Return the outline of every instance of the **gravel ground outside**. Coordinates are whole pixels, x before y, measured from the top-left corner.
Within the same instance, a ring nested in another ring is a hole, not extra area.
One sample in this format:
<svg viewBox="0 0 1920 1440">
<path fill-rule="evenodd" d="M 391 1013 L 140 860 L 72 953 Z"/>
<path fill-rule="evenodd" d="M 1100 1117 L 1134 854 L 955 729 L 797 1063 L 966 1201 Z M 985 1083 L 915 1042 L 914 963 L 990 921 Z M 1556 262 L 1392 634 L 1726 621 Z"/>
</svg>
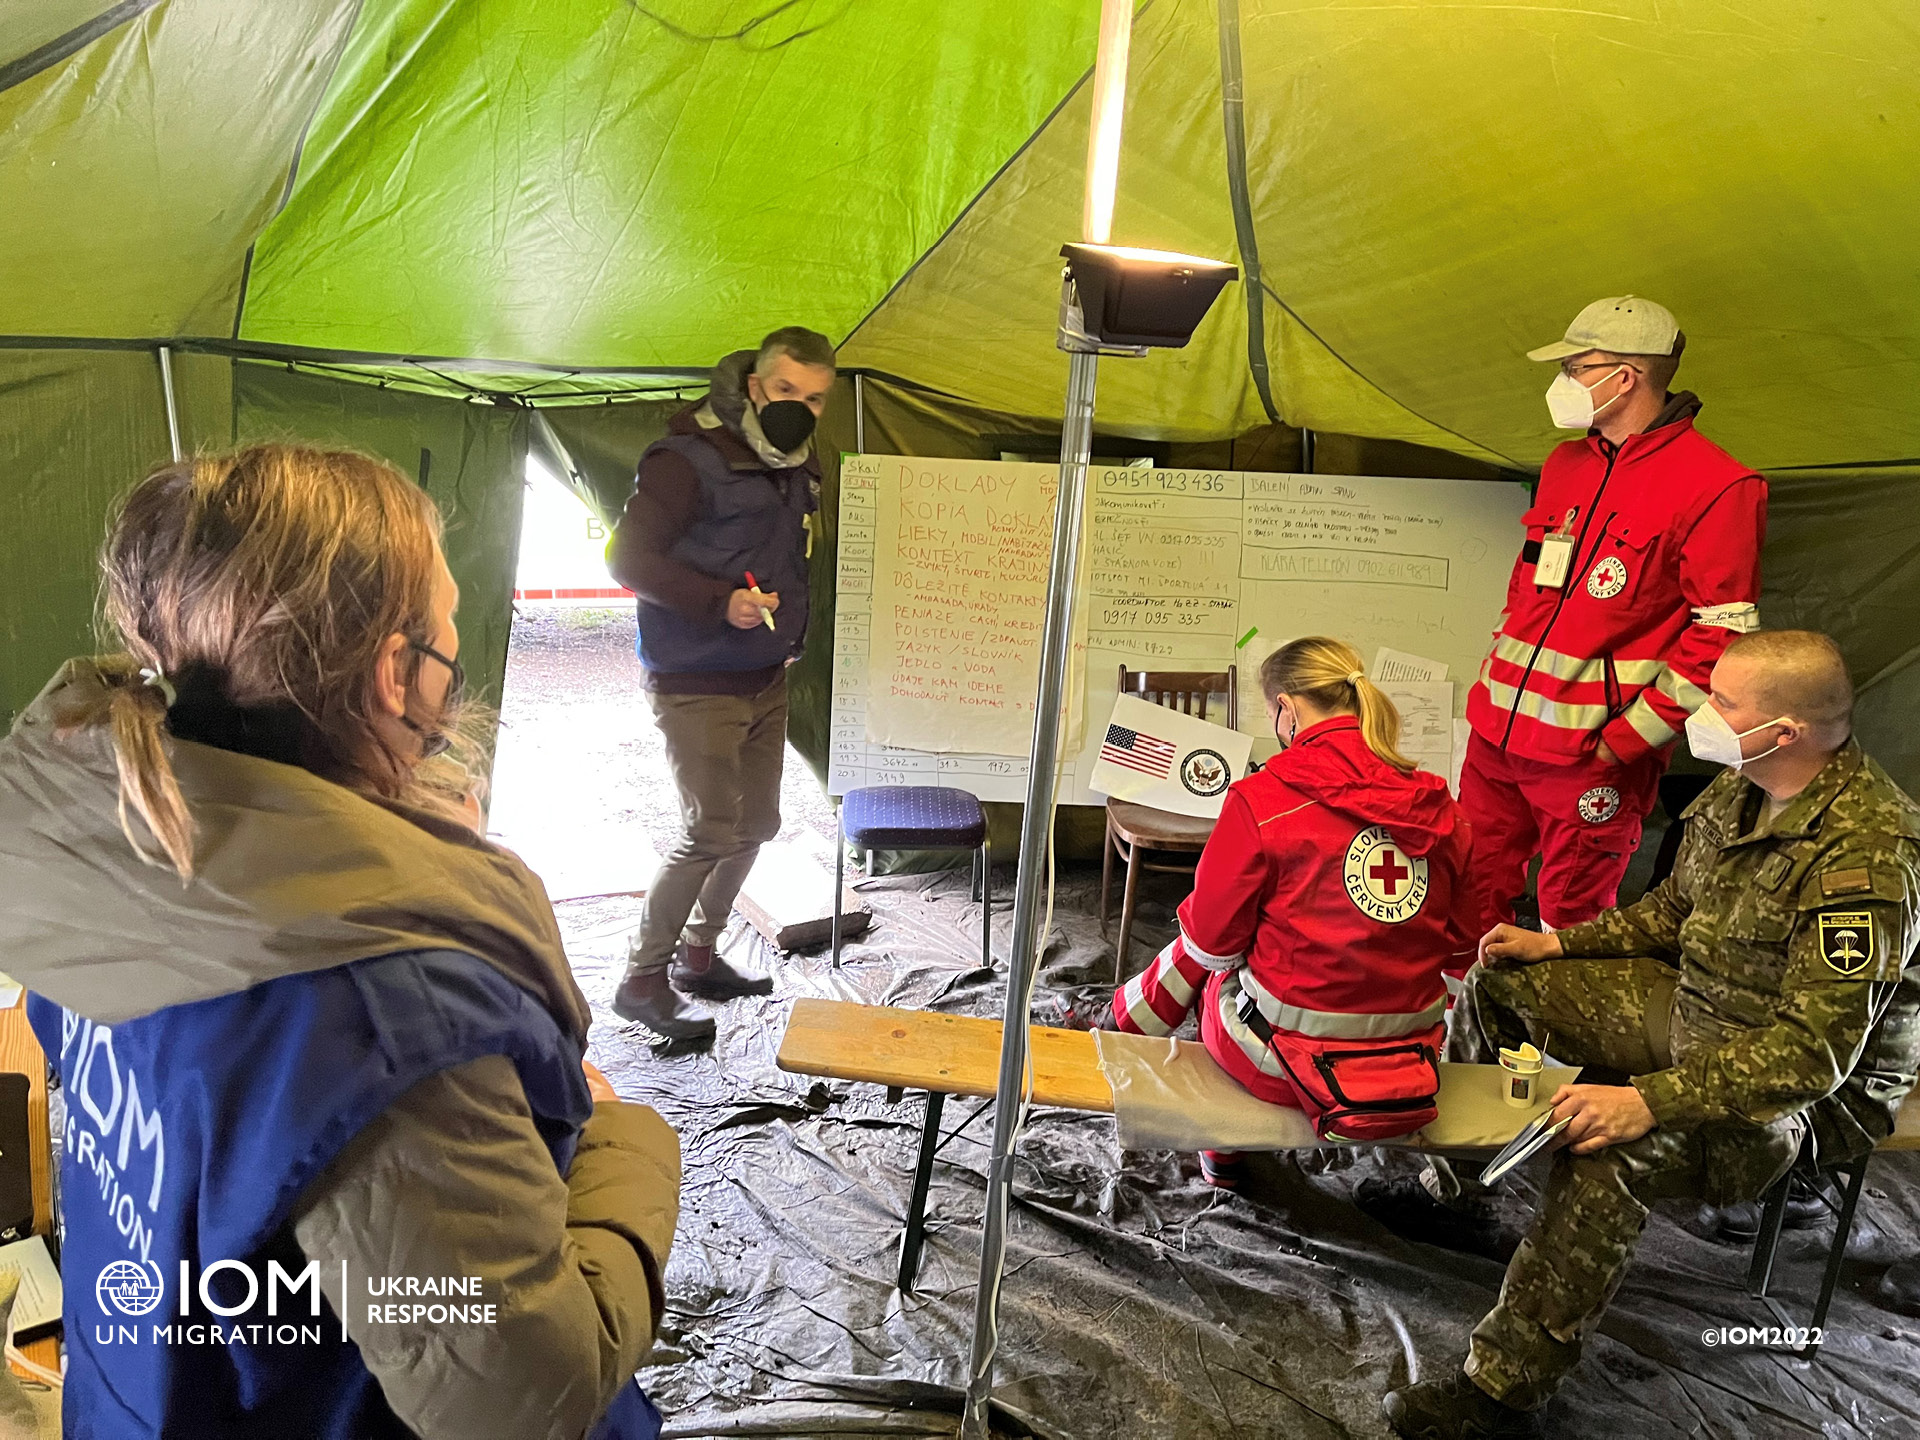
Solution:
<svg viewBox="0 0 1920 1440">
<path fill-rule="evenodd" d="M 679 803 L 666 760 L 663 741 L 641 688 L 641 669 L 635 653 L 636 623 L 632 609 L 523 608 L 515 610 L 492 785 L 491 828 L 522 842 L 634 826 L 651 842 L 655 856 L 666 854 L 680 835 Z M 789 747 L 782 789 L 782 841 L 814 836 L 830 847 L 835 829 L 833 808 L 805 762 Z"/>
</svg>

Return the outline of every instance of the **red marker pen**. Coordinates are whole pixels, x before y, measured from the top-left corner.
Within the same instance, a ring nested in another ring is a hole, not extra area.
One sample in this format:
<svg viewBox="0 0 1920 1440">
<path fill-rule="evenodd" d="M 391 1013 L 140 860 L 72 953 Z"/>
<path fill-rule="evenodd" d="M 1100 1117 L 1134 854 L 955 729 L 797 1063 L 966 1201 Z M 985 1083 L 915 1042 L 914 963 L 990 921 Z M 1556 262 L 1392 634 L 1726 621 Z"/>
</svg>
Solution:
<svg viewBox="0 0 1920 1440">
<path fill-rule="evenodd" d="M 761 610 L 763 621 L 769 630 L 777 630 L 771 610 L 767 607 L 762 606 Z M 745 577 L 749 588 L 758 592 L 759 587 L 753 574 L 750 570 L 745 572 Z"/>
</svg>

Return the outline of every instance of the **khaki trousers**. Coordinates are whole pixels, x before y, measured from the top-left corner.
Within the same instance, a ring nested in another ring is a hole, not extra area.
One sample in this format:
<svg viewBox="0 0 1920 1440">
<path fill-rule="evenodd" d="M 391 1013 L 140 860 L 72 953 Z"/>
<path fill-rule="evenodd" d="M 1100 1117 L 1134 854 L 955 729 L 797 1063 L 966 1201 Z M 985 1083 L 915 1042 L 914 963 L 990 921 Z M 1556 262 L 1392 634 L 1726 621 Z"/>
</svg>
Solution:
<svg viewBox="0 0 1920 1440">
<path fill-rule="evenodd" d="M 762 844 L 777 835 L 787 716 L 787 691 L 784 674 L 756 696 L 649 694 L 682 806 L 682 838 L 660 864 L 646 895 L 640 926 L 630 945 L 629 968 L 640 971 L 665 969 L 682 937 L 691 945 L 711 945 L 717 940 Z"/>
</svg>

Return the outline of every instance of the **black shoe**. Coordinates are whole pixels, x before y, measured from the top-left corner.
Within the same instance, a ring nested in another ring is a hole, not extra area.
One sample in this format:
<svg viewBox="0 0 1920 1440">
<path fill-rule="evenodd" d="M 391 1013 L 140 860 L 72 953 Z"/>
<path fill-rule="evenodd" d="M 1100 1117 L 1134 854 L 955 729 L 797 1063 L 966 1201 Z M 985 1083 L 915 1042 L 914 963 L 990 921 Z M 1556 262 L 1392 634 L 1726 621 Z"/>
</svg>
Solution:
<svg viewBox="0 0 1920 1440">
<path fill-rule="evenodd" d="M 1242 1153 L 1234 1151 L 1201 1150 L 1199 1154 L 1201 1179 L 1208 1185 L 1229 1192 L 1239 1192 L 1246 1180 L 1246 1166 Z"/>
<path fill-rule="evenodd" d="M 640 1023 L 670 1042 L 712 1042 L 716 1027 L 712 1018 L 688 1006 L 669 982 L 668 971 L 655 968 L 644 970 L 628 970 L 612 1000 L 612 1009 L 623 1019 Z"/>
<path fill-rule="evenodd" d="M 735 969 L 711 947 L 704 947 L 707 957 L 705 965 L 698 965 L 686 942 L 681 941 L 676 947 L 668 974 L 674 987 L 688 994 L 704 999 L 724 1001 L 742 997 L 771 995 L 773 986 L 769 976 L 754 976 Z"/>
<path fill-rule="evenodd" d="M 1875 1289 L 1875 1297 L 1879 1304 L 1898 1313 L 1909 1316 L 1920 1317 L 1920 1256 L 1913 1256 L 1894 1264 L 1882 1276 Z"/>
<path fill-rule="evenodd" d="M 1758 1239 L 1764 1207 L 1760 1201 L 1749 1201 L 1723 1207 L 1701 1204 L 1689 1229 L 1704 1238 L 1729 1245 L 1750 1245 Z M 1818 1227 L 1834 1214 L 1817 1182 L 1808 1182 L 1796 1175 L 1791 1179 L 1782 1224 L 1783 1231 L 1800 1231 Z"/>
<path fill-rule="evenodd" d="M 1458 1209 L 1438 1201 L 1418 1178 L 1383 1179 L 1369 1178 L 1361 1181 L 1353 1191 L 1354 1204 L 1365 1214 L 1403 1238 L 1448 1249 L 1505 1260 L 1511 1247 L 1503 1245 L 1500 1228 L 1484 1200 L 1469 1200 Z"/>
<path fill-rule="evenodd" d="M 1410 1385 L 1388 1393 L 1382 1405 L 1394 1433 L 1410 1440 L 1530 1440 L 1545 1434 L 1538 1413 L 1510 1408 L 1481 1391 L 1464 1373 L 1456 1371 L 1447 1378 Z"/>
</svg>

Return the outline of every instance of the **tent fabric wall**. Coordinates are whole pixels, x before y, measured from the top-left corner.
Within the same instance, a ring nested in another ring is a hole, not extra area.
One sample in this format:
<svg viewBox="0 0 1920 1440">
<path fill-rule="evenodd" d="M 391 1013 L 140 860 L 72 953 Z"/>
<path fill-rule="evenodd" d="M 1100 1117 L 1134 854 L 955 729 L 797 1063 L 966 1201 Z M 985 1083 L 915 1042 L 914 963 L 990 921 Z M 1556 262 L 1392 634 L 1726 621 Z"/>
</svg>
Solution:
<svg viewBox="0 0 1920 1440">
<path fill-rule="evenodd" d="M 0 335 L 100 337 L 228 336 L 234 332 L 249 248 L 282 196 L 303 128 L 322 99 L 335 61 L 361 7 L 357 0 L 278 0 L 272 5 L 235 5 L 226 0 L 167 0 L 103 34 L 65 60 L 0 91 L 0 246 L 10 282 L 0 289 Z M 39 5 L 0 6 L 0 65 L 17 59 L 48 37 Z M 64 4 L 59 14 L 75 23 L 91 18 Z"/>
<path fill-rule="evenodd" d="M 1882 469 L 1779 472 L 1770 476 L 1769 533 L 1763 568 L 1762 623 L 1771 628 L 1810 628 L 1831 634 L 1842 647 L 1857 688 L 1856 731 L 1864 748 L 1884 765 L 1910 794 L 1920 793 L 1920 593 L 1920 467 L 1889 467 Z"/>
<path fill-rule="evenodd" d="M 587 484 L 580 498 L 606 526 L 616 523 L 634 489 L 637 462 L 648 447 L 667 433 L 668 422 L 688 401 L 678 397 L 659 401 L 626 401 L 615 404 L 543 407 L 541 412 Z M 567 475 L 560 476 L 578 494 L 581 488 Z M 694 395 L 705 393 L 702 387 L 695 387 Z"/>
<path fill-rule="evenodd" d="M 1604 292 L 1650 294 L 1674 308 L 1691 340 L 1683 376 L 1709 399 L 1718 438 L 1749 463 L 1768 468 L 1920 457 L 1920 276 L 1911 263 L 1909 179 L 1920 159 L 1920 32 L 1900 5 L 1729 7 L 1714 0 L 1523 0 L 1489 8 L 1240 0 L 1249 182 L 1267 295 L 1268 360 L 1281 417 L 1298 426 L 1424 443 L 1514 467 L 1537 466 L 1555 439 L 1538 396 L 1548 377 L 1523 352 L 1559 335 L 1578 308 Z M 1078 94 L 850 340 L 844 358 L 997 407 L 1045 414 L 1054 403 L 1052 335 L 1060 242 L 1077 238 L 1088 97 Z M 1113 239 L 1234 259 L 1218 81 L 1217 0 L 1155 0 L 1137 19 Z M 1182 437 L 1239 433 L 1263 419 L 1246 375 L 1244 305 L 1236 289 L 1218 303 L 1188 349 L 1156 355 L 1103 387 L 1103 403 L 1143 434 Z"/>
<path fill-rule="evenodd" d="M 516 564 L 527 449 L 527 415 L 523 410 L 389 390 L 252 363 L 234 365 L 234 441 L 291 440 L 359 449 L 386 459 L 424 485 L 439 506 L 444 522 L 443 548 L 461 594 L 459 610 L 460 656 L 474 698 L 497 708 L 501 694 L 511 628 L 513 575 Z"/>
<path fill-rule="evenodd" d="M 151 350 L 0 349 L 0 483 L 5 485 L 7 522 L 0 530 L 0 715 L 6 724 L 39 691 L 62 661 L 97 650 L 94 624 L 97 557 L 110 504 L 137 479 L 169 456 L 168 425 L 157 360 Z M 231 399 L 227 361 L 177 356 L 174 373 L 185 443 L 225 444 L 231 432 Z"/>
<path fill-rule="evenodd" d="M 564 366 L 709 364 L 739 340 L 793 322 L 844 335 L 1036 127 L 1090 64 L 1099 4 L 983 0 L 951 6 L 776 5 L 757 21 L 736 5 L 531 4 L 524 0 L 392 0 L 367 7 L 308 143 L 291 200 L 259 243 L 241 337 L 349 349 L 544 361 Z"/>
<path fill-rule="evenodd" d="M 166 0 L 0 93 L 0 250 L 37 281 L 0 292 L 0 336 L 189 337 L 279 344 L 418 376 L 411 357 L 450 357 L 455 373 L 536 361 L 629 387 L 646 366 L 684 376 L 763 328 L 800 320 L 846 340 L 845 362 L 1012 414 L 1047 415 L 1059 404 L 1052 333 L 1059 241 L 1076 238 L 1095 3 L 776 7 L 762 16 L 699 5 L 538 5 L 518 0 L 290 0 L 272 7 Z M 1508 467 L 1536 465 L 1553 438 L 1538 400 L 1542 375 L 1520 358 L 1599 291 L 1651 293 L 1676 308 L 1693 341 L 1684 375 L 1709 398 L 1721 442 L 1761 468 L 1920 458 L 1920 276 L 1911 264 L 1906 183 L 1920 157 L 1920 34 L 1902 5 L 1725 5 L 1722 0 L 1521 0 L 1490 8 L 1227 0 L 1239 19 L 1252 228 L 1264 263 L 1266 356 L 1281 417 L 1295 426 L 1431 445 Z M 1151 0 L 1139 7 L 1115 238 L 1235 257 L 1219 85 L 1221 0 Z M 1113 378 L 1105 402 L 1138 436 L 1227 439 L 1267 421 L 1247 373 L 1245 295 L 1229 295 L 1186 350 L 1158 355 Z M 48 20 L 0 16 L 0 69 L 45 39 Z"/>
<path fill-rule="evenodd" d="M 137 480 L 170 457 L 168 427 L 157 361 L 151 349 L 0 349 L 0 471 L 21 503 L 8 509 L 16 522 L 0 529 L 0 705 L 8 724 L 62 661 L 100 648 L 94 624 L 99 548 L 113 501 Z M 361 449 L 387 458 L 418 479 L 423 452 L 431 457 L 426 485 L 445 515 L 447 561 L 462 589 L 462 657 L 477 697 L 497 705 L 504 672 L 526 450 L 525 411 L 394 391 L 210 356 L 178 355 L 172 361 L 184 450 L 216 450 L 261 439 L 294 439 Z"/>
</svg>

